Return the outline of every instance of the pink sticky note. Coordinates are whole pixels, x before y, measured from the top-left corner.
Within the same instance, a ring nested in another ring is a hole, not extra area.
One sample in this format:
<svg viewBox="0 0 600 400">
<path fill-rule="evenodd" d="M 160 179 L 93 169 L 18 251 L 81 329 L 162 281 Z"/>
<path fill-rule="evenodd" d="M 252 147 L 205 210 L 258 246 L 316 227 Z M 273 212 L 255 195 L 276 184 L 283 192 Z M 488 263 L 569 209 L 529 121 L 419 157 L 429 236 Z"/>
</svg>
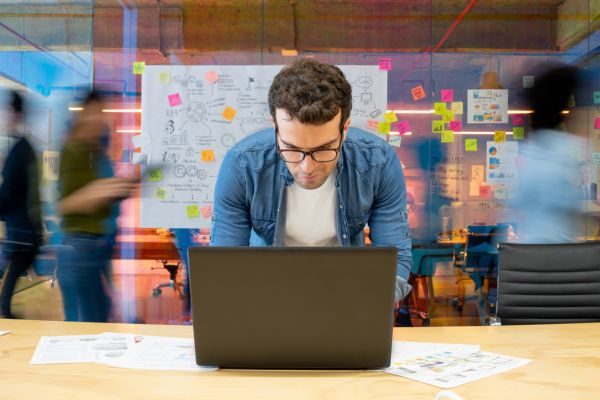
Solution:
<svg viewBox="0 0 600 400">
<path fill-rule="evenodd" d="M 490 199 L 492 196 L 492 187 L 488 185 L 481 185 L 479 188 L 479 196 L 483 199 Z"/>
<path fill-rule="evenodd" d="M 410 125 L 408 121 L 401 121 L 396 123 L 396 127 L 400 135 L 401 134 L 402 135 L 406 133 L 411 131 Z"/>
<path fill-rule="evenodd" d="M 207 206 L 201 207 L 200 212 L 202 216 L 202 217 L 206 219 L 211 218 L 212 214 L 212 206 L 208 205 Z"/>
<path fill-rule="evenodd" d="M 453 90 L 451 89 L 442 89 L 441 92 L 441 101 L 444 102 L 452 102 L 454 101 L 453 96 Z"/>
<path fill-rule="evenodd" d="M 213 70 L 206 72 L 204 76 L 204 77 L 206 81 L 212 84 L 219 80 L 219 75 Z"/>
<path fill-rule="evenodd" d="M 367 119 L 367 127 L 371 129 L 377 130 L 378 128 L 378 121 L 369 119 L 368 121 Z"/>
<path fill-rule="evenodd" d="M 449 129 L 455 132 L 463 130 L 462 129 L 462 121 L 458 121 L 454 120 L 456 121 L 450 121 L 449 123 Z"/>
<path fill-rule="evenodd" d="M 596 117 L 595 120 L 595 129 L 600 129 L 600 117 Z"/>
<path fill-rule="evenodd" d="M 382 70 L 390 71 L 392 68 L 392 59 L 390 58 L 380 58 L 379 61 L 379 69 Z"/>
<path fill-rule="evenodd" d="M 519 126 L 524 125 L 524 116 L 520 114 L 513 114 L 512 117 L 512 121 L 513 125 L 515 125 Z"/>
<path fill-rule="evenodd" d="M 181 104 L 181 99 L 179 93 L 175 93 L 168 96 L 169 105 L 172 107 L 177 106 Z"/>
</svg>

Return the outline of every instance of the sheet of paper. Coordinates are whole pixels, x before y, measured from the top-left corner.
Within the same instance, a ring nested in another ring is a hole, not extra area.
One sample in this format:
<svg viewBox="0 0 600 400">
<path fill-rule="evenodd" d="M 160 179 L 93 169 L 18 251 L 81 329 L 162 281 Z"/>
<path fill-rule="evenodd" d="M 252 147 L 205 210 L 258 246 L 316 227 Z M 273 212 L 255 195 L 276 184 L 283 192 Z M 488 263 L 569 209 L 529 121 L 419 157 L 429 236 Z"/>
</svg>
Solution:
<svg viewBox="0 0 600 400">
<path fill-rule="evenodd" d="M 0 336 L 6 335 L 7 334 L 11 332 L 9 331 L 0 331 Z"/>
<path fill-rule="evenodd" d="M 59 364 L 103 362 L 121 357 L 134 346 L 134 336 L 129 334 L 102 334 L 98 335 L 49 336 L 42 336 L 29 364 Z"/>
<path fill-rule="evenodd" d="M 480 90 L 468 90 L 467 119 L 467 123 L 508 123 L 508 90 L 504 89 L 497 90 L 486 89 Z"/>
<path fill-rule="evenodd" d="M 201 366 L 196 365 L 194 342 L 192 338 L 181 338 L 150 336 L 137 336 L 135 345 L 132 349 L 125 357 L 113 360 L 109 365 L 122 368 L 164 370 L 197 371 L 202 371 L 207 372 L 217 370 L 217 367 Z"/>
<path fill-rule="evenodd" d="M 399 135 L 390 135 L 389 138 L 388 142 L 391 146 L 399 148 L 401 147 L 402 137 Z"/>
</svg>

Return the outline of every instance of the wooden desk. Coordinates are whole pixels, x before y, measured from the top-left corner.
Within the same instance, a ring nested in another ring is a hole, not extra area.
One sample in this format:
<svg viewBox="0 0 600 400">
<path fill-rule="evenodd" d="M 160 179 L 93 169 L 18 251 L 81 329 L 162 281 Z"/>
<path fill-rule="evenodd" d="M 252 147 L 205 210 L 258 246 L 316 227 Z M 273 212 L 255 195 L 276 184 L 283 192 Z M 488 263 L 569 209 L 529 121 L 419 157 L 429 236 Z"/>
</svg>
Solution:
<svg viewBox="0 0 600 400">
<path fill-rule="evenodd" d="M 187 326 L 130 325 L 126 324 L 97 324 L 8 320 L 0 319 L 0 330 L 11 330 L 10 334 L 0 337 L 0 391 L 3 399 L 103 399 L 251 399 L 272 400 L 293 399 L 432 399 L 440 389 L 383 373 L 368 371 L 284 371 L 222 370 L 209 373 L 169 372 L 119 369 L 97 364 L 59 365 L 28 365 L 41 335 L 94 334 L 106 331 L 185 337 L 192 337 L 192 328 Z M 459 387 L 453 390 L 465 399 L 598 399 L 600 395 L 600 323 L 590 324 L 484 327 L 396 328 L 394 334 L 395 340 L 480 344 L 483 350 L 533 359 L 529 365 L 492 377 Z"/>
</svg>

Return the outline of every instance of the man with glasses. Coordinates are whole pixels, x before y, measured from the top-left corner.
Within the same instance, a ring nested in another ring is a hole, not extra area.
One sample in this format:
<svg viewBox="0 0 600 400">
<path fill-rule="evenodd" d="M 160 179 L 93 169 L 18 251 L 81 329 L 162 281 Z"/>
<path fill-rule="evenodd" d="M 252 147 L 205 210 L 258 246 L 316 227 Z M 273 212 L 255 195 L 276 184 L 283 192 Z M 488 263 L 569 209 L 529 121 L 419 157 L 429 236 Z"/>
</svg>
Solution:
<svg viewBox="0 0 600 400">
<path fill-rule="evenodd" d="M 244 139 L 229 150 L 224 159 L 217 180 L 211 232 L 211 246 L 360 246 L 364 245 L 364 228 L 368 223 L 372 244 L 376 246 L 395 246 L 398 250 L 396 298 L 401 300 L 410 290 L 407 280 L 411 267 L 411 242 L 407 218 L 405 180 L 396 152 L 383 140 L 372 133 L 349 127 L 352 104 L 351 86 L 339 68 L 309 59 L 303 59 L 283 69 L 275 77 L 269 92 L 269 106 L 275 129 L 266 129 Z"/>
</svg>

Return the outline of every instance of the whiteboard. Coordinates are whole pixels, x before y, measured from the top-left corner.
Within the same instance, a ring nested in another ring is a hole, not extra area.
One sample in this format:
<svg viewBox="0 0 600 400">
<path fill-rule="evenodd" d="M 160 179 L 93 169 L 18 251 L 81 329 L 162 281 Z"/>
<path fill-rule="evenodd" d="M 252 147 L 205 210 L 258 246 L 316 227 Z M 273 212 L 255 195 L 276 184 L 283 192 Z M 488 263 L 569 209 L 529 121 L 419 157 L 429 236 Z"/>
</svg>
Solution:
<svg viewBox="0 0 600 400">
<path fill-rule="evenodd" d="M 283 66 L 181 66 L 159 65 L 146 67 L 142 77 L 142 134 L 133 138 L 133 147 L 141 149 L 133 161 L 142 165 L 143 177 L 140 226 L 151 228 L 209 228 L 210 224 L 216 179 L 221 162 L 229 148 L 246 136 L 264 128 L 272 126 L 268 106 L 268 92 L 274 77 Z M 387 104 L 387 71 L 379 70 L 377 66 L 346 66 L 340 66 L 353 88 L 352 126 L 367 128 L 367 120 L 382 120 Z"/>
</svg>

